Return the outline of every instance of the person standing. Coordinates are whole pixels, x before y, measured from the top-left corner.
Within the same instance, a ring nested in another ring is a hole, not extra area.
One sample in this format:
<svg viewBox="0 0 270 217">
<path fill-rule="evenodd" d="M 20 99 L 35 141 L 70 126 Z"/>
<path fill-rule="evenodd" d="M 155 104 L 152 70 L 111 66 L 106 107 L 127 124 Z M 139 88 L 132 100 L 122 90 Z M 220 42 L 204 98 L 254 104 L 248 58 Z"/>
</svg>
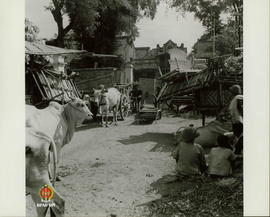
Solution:
<svg viewBox="0 0 270 217">
<path fill-rule="evenodd" d="M 139 110 L 140 105 L 142 97 L 142 89 L 141 91 L 138 87 L 140 86 L 138 84 L 134 84 L 133 87 L 133 88 L 130 93 L 130 96 L 132 101 L 133 109 L 136 111 L 134 112 L 138 112 Z"/>
<path fill-rule="evenodd" d="M 238 85 L 234 85 L 230 87 L 230 91 L 233 95 L 233 99 L 231 101 L 229 106 L 229 110 L 231 117 L 232 124 L 239 123 L 243 123 L 243 96 L 241 93 L 241 87 Z"/>
</svg>

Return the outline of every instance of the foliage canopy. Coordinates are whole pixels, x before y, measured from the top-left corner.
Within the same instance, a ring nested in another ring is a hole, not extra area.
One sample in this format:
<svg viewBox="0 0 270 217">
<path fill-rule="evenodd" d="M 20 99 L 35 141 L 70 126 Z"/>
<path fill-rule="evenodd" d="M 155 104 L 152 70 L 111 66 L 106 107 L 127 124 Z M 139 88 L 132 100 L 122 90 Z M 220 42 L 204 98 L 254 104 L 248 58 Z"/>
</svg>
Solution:
<svg viewBox="0 0 270 217">
<path fill-rule="evenodd" d="M 39 28 L 35 25 L 27 18 L 25 20 L 25 39 L 26 41 L 30 41 L 31 42 L 36 40 L 37 39 L 37 35 L 39 32 Z"/>
<path fill-rule="evenodd" d="M 159 0 L 51 0 L 46 9 L 51 12 L 57 25 L 58 29 L 57 38 L 49 43 L 57 46 L 64 47 L 66 37 L 72 38 L 79 42 L 82 48 L 90 51 L 99 52 L 112 53 L 116 47 L 116 40 L 117 36 L 126 35 L 133 39 L 138 36 L 138 30 L 136 24 L 137 20 L 144 16 L 153 19 L 157 9 L 157 5 L 159 4 Z M 68 23 L 64 28 L 63 19 L 65 15 L 68 19 Z"/>
</svg>

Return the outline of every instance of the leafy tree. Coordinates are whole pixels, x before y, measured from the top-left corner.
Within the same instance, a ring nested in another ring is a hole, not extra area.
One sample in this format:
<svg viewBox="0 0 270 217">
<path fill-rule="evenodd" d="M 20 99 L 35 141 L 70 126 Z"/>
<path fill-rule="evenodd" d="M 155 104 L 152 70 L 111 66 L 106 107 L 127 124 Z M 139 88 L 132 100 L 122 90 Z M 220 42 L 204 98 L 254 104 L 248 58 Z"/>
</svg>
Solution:
<svg viewBox="0 0 270 217">
<path fill-rule="evenodd" d="M 242 34 L 243 0 L 167 0 L 167 2 L 170 6 L 177 9 L 183 13 L 189 12 L 194 14 L 195 18 L 199 19 L 204 27 L 206 27 L 207 31 L 198 41 L 193 47 L 193 51 L 195 54 L 205 55 L 200 52 L 199 47 L 203 49 L 206 54 L 212 53 L 213 49 L 213 33 L 215 33 L 215 55 L 222 55 L 229 54 L 233 53 L 235 47 L 242 45 Z M 221 21 L 221 14 L 225 13 L 228 18 L 227 24 L 223 24 Z"/>
<path fill-rule="evenodd" d="M 25 39 L 26 41 L 30 41 L 31 42 L 36 40 L 37 38 L 37 36 L 39 32 L 39 28 L 35 25 L 27 18 L 25 20 Z"/>
<path fill-rule="evenodd" d="M 220 17 L 221 13 L 226 13 L 236 17 L 235 19 L 237 19 L 238 25 L 242 25 L 242 12 L 243 0 L 167 0 L 167 2 L 171 7 L 179 9 L 184 15 L 187 11 L 188 12 L 194 13 L 194 16 L 200 20 L 205 27 L 209 30 L 213 29 L 213 24 L 215 20 L 215 32 L 216 34 L 220 33 L 223 27 L 221 23 Z"/>
<path fill-rule="evenodd" d="M 57 37 L 52 43 L 60 47 L 64 47 L 64 37 L 73 29 L 80 28 L 84 28 L 85 31 L 92 32 L 95 28 L 96 23 L 95 20 L 98 15 L 96 12 L 96 9 L 98 5 L 98 0 L 52 0 L 45 8 L 51 12 L 55 21 L 57 25 L 58 32 Z M 63 19 L 64 16 L 68 16 L 69 22 L 64 28 Z"/>
<path fill-rule="evenodd" d="M 235 21 L 231 20 L 223 27 L 223 28 L 220 33 L 215 35 L 215 55 L 219 56 L 229 54 L 233 54 L 236 47 L 238 47 L 238 43 L 237 38 L 238 40 L 238 35 L 236 31 L 235 30 Z M 211 33 L 207 32 L 206 33 L 202 35 L 198 41 L 194 44 L 193 49 L 195 56 L 203 57 L 207 57 L 207 53 L 212 53 L 213 48 L 212 37 Z M 205 44 L 204 51 L 199 50 L 199 46 L 200 42 Z M 203 53 L 206 52 L 205 54 Z"/>
<path fill-rule="evenodd" d="M 63 47 L 65 47 L 65 37 L 72 29 L 74 33 L 74 36 L 80 43 L 83 48 L 91 51 L 111 53 L 115 48 L 116 44 L 115 42 L 116 36 L 124 33 L 134 39 L 138 34 L 138 30 L 136 26 L 136 22 L 140 17 L 145 16 L 153 18 L 156 12 L 157 6 L 159 4 L 159 0 L 51 0 L 50 4 L 46 8 L 50 10 L 57 24 L 58 30 L 57 38 L 50 43 Z M 63 25 L 63 16 L 67 16 L 69 19 L 69 23 L 65 28 Z"/>
<path fill-rule="evenodd" d="M 105 8 L 103 7 L 99 12 L 100 16 L 97 20 L 100 25 L 98 25 L 93 37 L 86 37 L 84 42 L 86 49 L 96 52 L 107 53 L 112 53 L 117 48 L 117 44 L 116 37 L 124 34 L 124 35 L 128 36 L 130 41 L 134 40 L 139 34 L 138 29 L 135 23 L 142 17 L 147 17 L 153 19 L 155 15 L 159 1 L 157 0 L 128 0 L 124 1 L 122 0 L 112 1 L 104 0 L 108 6 Z"/>
<path fill-rule="evenodd" d="M 100 9 L 99 12 L 100 16 L 96 20 L 98 24 L 95 31 L 93 35 L 90 35 L 83 31 L 76 33 L 82 33 L 83 39 L 82 37 L 82 42 L 84 45 L 86 50 L 103 53 L 111 53 L 115 50 L 116 46 L 116 37 L 124 33 L 134 39 L 138 34 L 137 28 L 135 24 L 137 16 L 137 14 L 129 4 L 129 6 L 115 5 L 108 5 L 110 6 L 104 9 Z"/>
</svg>

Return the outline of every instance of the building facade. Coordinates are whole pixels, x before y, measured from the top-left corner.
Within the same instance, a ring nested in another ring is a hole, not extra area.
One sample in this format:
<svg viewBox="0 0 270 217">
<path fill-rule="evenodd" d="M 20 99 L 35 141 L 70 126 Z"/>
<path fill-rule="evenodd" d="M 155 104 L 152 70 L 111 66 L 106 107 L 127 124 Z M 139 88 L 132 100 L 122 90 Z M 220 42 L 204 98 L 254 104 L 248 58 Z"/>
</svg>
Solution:
<svg viewBox="0 0 270 217">
<path fill-rule="evenodd" d="M 130 37 L 126 36 L 118 36 L 118 48 L 115 53 L 117 55 L 121 56 L 121 57 L 123 61 L 123 66 L 120 81 L 123 84 L 129 84 L 134 82 L 133 63 L 133 61 L 136 57 L 136 52 L 134 44 L 132 40 L 130 40 Z"/>
</svg>

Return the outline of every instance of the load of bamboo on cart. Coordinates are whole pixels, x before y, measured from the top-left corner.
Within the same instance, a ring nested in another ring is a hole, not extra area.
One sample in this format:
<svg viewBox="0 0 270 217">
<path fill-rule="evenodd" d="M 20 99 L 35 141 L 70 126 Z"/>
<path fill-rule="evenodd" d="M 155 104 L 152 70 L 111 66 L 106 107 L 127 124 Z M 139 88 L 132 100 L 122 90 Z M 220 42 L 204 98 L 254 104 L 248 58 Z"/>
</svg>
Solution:
<svg viewBox="0 0 270 217">
<path fill-rule="evenodd" d="M 235 84 L 243 86 L 243 60 L 242 55 L 239 56 L 227 55 L 208 59 L 207 68 L 200 70 L 194 70 L 194 69 L 179 71 L 179 70 L 171 72 L 162 76 L 160 79 L 162 81 L 163 85 L 158 95 L 157 100 L 159 104 L 165 104 L 177 113 L 184 111 L 184 112 L 191 111 L 202 114 L 202 124 L 205 125 L 205 115 L 212 115 L 216 116 L 224 110 L 232 98 L 232 95 L 228 88 Z"/>
<path fill-rule="evenodd" d="M 131 84 L 121 84 L 121 75 L 123 78 L 123 72 L 121 68 L 121 61 L 120 57 L 116 55 L 96 54 L 92 52 L 88 52 L 83 50 L 77 50 L 65 49 L 47 45 L 37 42 L 25 42 L 25 48 L 26 68 L 25 72 L 26 76 L 26 104 L 30 104 L 35 106 L 38 108 L 44 108 L 48 106 L 49 102 L 55 101 L 61 104 L 66 103 L 73 97 L 83 98 L 85 94 L 91 94 L 91 90 L 101 84 L 105 85 L 107 88 L 112 87 L 116 87 L 121 93 L 121 105 L 119 109 L 121 118 L 124 119 L 129 113 L 129 89 L 131 89 Z M 97 108 L 92 107 L 93 112 L 97 111 Z M 116 67 L 107 67 L 112 66 Z"/>
</svg>

